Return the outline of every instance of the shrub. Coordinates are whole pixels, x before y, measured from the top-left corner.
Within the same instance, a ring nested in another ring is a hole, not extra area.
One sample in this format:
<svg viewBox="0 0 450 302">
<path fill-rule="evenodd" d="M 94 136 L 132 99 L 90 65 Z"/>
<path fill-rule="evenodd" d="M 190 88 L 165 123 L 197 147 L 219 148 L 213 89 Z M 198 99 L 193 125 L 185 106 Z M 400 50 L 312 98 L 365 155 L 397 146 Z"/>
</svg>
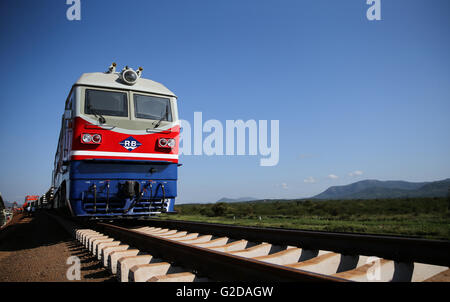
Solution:
<svg viewBox="0 0 450 302">
<path fill-rule="evenodd" d="M 229 209 L 226 203 L 220 202 L 222 203 L 217 203 L 213 205 L 211 209 L 213 213 L 214 216 L 224 216 L 229 210 Z"/>
<path fill-rule="evenodd" d="M 214 212 L 210 209 L 212 208 L 206 207 L 202 207 L 204 208 L 201 208 L 199 212 L 201 215 L 210 217 L 214 216 Z"/>
</svg>

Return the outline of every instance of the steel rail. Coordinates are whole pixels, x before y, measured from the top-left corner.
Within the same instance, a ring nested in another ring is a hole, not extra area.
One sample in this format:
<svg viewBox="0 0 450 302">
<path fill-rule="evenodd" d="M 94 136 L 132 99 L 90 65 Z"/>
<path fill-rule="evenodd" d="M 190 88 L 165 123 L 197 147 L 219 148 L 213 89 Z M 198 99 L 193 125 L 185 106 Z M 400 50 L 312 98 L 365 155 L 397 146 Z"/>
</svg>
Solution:
<svg viewBox="0 0 450 302">
<path fill-rule="evenodd" d="M 94 228 L 102 232 L 152 254 L 153 256 L 162 258 L 167 261 L 172 261 L 176 265 L 191 269 L 194 271 L 219 281 L 301 281 L 320 282 L 333 281 L 342 282 L 349 281 L 340 278 L 318 274 L 273 264 L 211 250 L 150 235 L 131 230 L 120 226 L 103 223 L 96 223 Z"/>
<path fill-rule="evenodd" d="M 153 226 L 162 227 L 227 237 L 243 239 L 256 242 L 268 242 L 272 244 L 298 246 L 304 249 L 332 251 L 344 255 L 360 255 L 375 256 L 403 263 L 412 263 L 416 262 L 444 266 L 450 266 L 450 241 L 442 240 L 433 240 L 417 238 L 385 235 L 329 232 L 292 229 L 266 228 L 241 226 L 212 223 L 205 223 L 185 221 L 153 219 L 133 221 L 130 224 L 141 225 L 145 223 Z"/>
</svg>

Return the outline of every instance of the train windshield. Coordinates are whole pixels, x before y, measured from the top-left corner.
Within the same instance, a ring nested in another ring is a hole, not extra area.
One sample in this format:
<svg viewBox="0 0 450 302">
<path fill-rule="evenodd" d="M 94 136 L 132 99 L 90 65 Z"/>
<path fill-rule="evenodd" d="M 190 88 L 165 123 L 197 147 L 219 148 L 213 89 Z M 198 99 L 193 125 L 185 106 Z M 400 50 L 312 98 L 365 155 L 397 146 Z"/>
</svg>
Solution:
<svg viewBox="0 0 450 302">
<path fill-rule="evenodd" d="M 135 116 L 137 118 L 157 120 L 164 121 L 172 122 L 172 116 L 170 102 L 169 98 L 164 98 L 144 95 L 134 94 L 134 98 Z"/>
<path fill-rule="evenodd" d="M 118 92 L 95 90 L 88 89 L 86 90 L 85 113 L 88 114 L 114 116 L 128 117 L 128 106 L 127 95 L 126 93 Z"/>
</svg>

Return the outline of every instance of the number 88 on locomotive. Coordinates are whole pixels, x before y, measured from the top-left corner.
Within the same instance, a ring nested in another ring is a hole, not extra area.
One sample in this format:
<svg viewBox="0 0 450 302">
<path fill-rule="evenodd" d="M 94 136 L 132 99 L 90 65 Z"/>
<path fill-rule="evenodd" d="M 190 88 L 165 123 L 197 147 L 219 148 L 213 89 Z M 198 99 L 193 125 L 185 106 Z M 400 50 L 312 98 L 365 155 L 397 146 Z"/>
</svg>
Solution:
<svg viewBox="0 0 450 302">
<path fill-rule="evenodd" d="M 52 176 L 52 188 L 55 192 L 51 207 L 72 216 L 103 218 L 141 217 L 174 211 L 174 202 L 177 195 L 178 155 L 180 126 L 177 107 L 177 96 L 162 84 L 141 77 L 143 69 L 134 70 L 127 66 L 120 72 L 116 72 L 116 65 L 114 62 L 105 73 L 84 73 L 73 86 L 66 101 Z"/>
</svg>

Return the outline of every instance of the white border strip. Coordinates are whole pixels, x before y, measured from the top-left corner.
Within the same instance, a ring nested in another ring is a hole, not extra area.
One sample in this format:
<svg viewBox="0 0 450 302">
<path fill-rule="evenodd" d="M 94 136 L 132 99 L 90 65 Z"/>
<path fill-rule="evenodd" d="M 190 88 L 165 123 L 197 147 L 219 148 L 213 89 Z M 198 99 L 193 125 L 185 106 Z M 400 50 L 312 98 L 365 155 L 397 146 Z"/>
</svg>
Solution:
<svg viewBox="0 0 450 302">
<path fill-rule="evenodd" d="M 150 158 L 171 159 L 178 159 L 178 155 L 176 154 L 166 154 L 142 153 L 138 153 L 116 152 L 112 152 L 92 151 L 71 151 L 71 156 L 101 156 L 122 157 L 127 157 L 146 158 Z"/>
</svg>

